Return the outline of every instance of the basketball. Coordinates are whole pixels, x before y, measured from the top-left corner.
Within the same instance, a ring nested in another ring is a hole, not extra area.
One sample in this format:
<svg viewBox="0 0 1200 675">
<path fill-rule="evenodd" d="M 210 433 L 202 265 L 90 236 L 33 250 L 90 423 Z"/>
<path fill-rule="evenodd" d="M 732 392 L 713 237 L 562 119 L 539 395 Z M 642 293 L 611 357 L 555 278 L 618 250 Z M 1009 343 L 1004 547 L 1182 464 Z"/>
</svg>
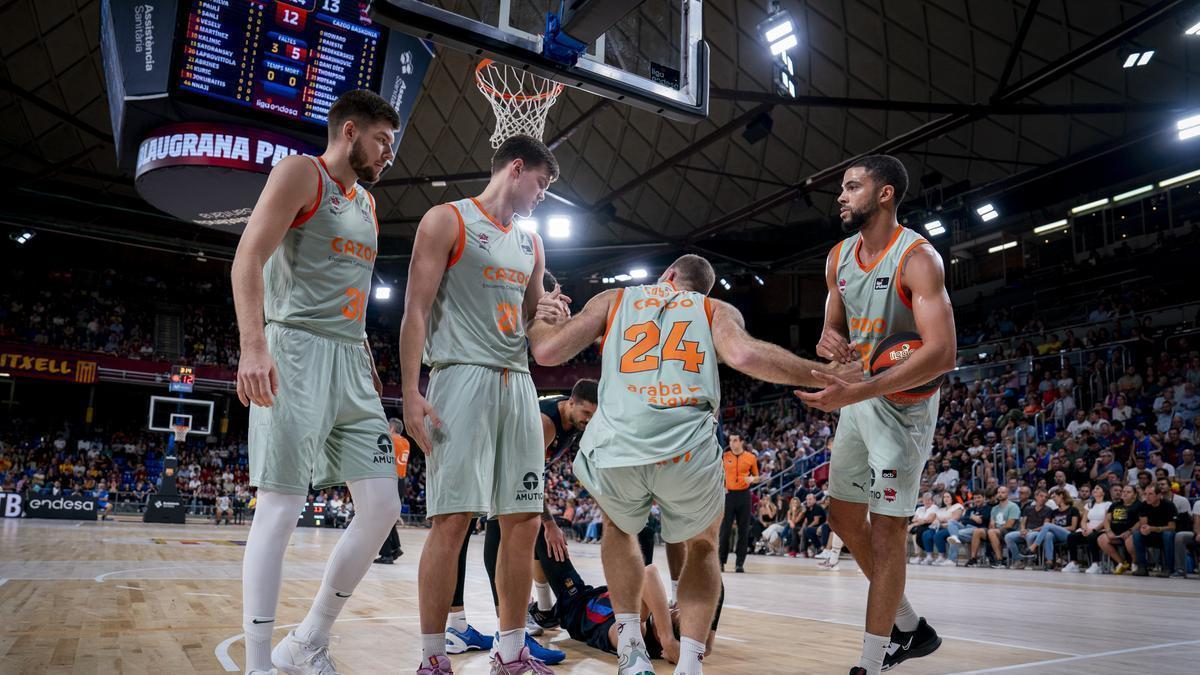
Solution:
<svg viewBox="0 0 1200 675">
<path fill-rule="evenodd" d="M 902 332 L 890 335 L 879 343 L 871 355 L 869 363 L 869 369 L 872 376 L 878 375 L 906 360 L 910 355 L 923 346 L 922 336 L 914 332 Z M 910 405 L 927 399 L 939 390 L 946 376 L 940 375 L 929 383 L 884 396 L 887 400 L 903 405 Z"/>
</svg>

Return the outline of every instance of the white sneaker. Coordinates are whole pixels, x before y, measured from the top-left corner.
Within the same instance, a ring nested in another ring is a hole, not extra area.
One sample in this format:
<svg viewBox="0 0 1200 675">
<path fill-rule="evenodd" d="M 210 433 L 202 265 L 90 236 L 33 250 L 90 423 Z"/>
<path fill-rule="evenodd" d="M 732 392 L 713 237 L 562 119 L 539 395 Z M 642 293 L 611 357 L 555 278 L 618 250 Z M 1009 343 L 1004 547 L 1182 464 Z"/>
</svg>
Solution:
<svg viewBox="0 0 1200 675">
<path fill-rule="evenodd" d="M 263 670 L 252 670 L 247 672 L 247 675 L 278 675 L 278 671 L 274 668 L 265 671 Z"/>
<path fill-rule="evenodd" d="M 836 558 L 829 558 L 818 563 L 818 569 L 825 571 L 834 571 L 838 569 L 840 560 Z"/>
<path fill-rule="evenodd" d="M 934 566 L 957 566 L 957 562 L 948 558 L 943 556 L 933 563 Z"/>
<path fill-rule="evenodd" d="M 618 667 L 618 675 L 653 675 L 655 671 L 644 645 L 640 640 L 635 639 L 627 653 L 619 654 Z"/>
<path fill-rule="evenodd" d="M 529 612 L 527 610 L 526 619 L 526 631 L 529 635 L 536 636 L 541 636 L 544 632 L 544 628 L 537 623 Z"/>
<path fill-rule="evenodd" d="M 961 545 L 962 541 L 955 535 L 951 535 L 946 539 L 951 543 L 957 545 Z"/>
<path fill-rule="evenodd" d="M 1085 574 L 1102 574 L 1102 569 L 1099 563 L 1094 562 L 1085 570 Z"/>
<path fill-rule="evenodd" d="M 921 563 L 921 555 L 915 555 L 909 559 L 909 564 L 916 565 Z"/>
<path fill-rule="evenodd" d="M 1067 565 L 1063 567 L 1061 571 L 1065 573 L 1075 573 L 1081 571 L 1079 567 L 1075 561 L 1070 561 Z"/>
<path fill-rule="evenodd" d="M 830 558 L 831 551 L 827 550 L 823 550 L 815 556 L 815 559 L 822 560 Z"/>
<path fill-rule="evenodd" d="M 924 565 L 931 565 L 933 560 L 932 555 L 926 554 L 919 564 Z"/>
<path fill-rule="evenodd" d="M 329 654 L 328 646 L 317 646 L 301 641 L 292 630 L 272 651 L 272 663 L 281 674 L 292 675 L 338 675 L 337 671 Z"/>
</svg>

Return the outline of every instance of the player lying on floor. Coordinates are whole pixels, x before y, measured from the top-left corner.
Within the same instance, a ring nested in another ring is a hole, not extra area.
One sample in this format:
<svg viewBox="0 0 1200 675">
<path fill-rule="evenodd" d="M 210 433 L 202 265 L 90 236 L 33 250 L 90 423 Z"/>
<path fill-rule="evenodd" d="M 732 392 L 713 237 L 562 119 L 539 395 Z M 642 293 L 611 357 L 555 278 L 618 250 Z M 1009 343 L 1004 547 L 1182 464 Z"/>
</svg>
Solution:
<svg viewBox="0 0 1200 675">
<path fill-rule="evenodd" d="M 539 535 L 535 548 L 535 554 L 555 594 L 556 604 L 550 611 L 544 612 L 531 607 L 532 617 L 543 627 L 562 627 L 574 639 L 611 654 L 617 655 L 617 626 L 607 587 L 586 585 L 564 550 L 560 560 L 550 554 L 543 537 Z M 648 655 L 653 659 L 664 658 L 675 664 L 679 657 L 679 610 L 669 606 L 667 592 L 656 566 L 652 564 L 645 567 L 641 607 L 641 626 Z M 724 599 L 723 586 L 705 646 L 705 657 L 712 653 Z M 661 621 L 661 617 L 670 617 L 668 621 Z"/>
</svg>

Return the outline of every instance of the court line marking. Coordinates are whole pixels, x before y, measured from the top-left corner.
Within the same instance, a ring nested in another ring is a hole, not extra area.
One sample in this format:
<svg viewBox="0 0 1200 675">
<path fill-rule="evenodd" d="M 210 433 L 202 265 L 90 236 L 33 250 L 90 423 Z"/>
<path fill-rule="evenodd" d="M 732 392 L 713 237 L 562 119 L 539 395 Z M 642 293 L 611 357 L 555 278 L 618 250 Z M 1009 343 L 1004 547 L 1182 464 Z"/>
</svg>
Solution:
<svg viewBox="0 0 1200 675">
<path fill-rule="evenodd" d="M 236 642 L 244 638 L 244 633 L 240 633 L 224 640 L 215 647 L 214 654 L 226 672 L 240 672 L 241 670 L 234 660 L 229 656 L 228 649 Z M 339 618 L 334 623 L 382 620 L 410 619 L 418 618 L 418 615 L 403 615 L 399 616 L 382 616 Z M 300 622 L 291 624 L 278 625 L 272 630 L 277 630 L 299 626 Z"/>
<path fill-rule="evenodd" d="M 1052 649 L 1024 644 L 1015 644 L 996 641 L 950 635 L 943 633 L 938 633 L 941 637 L 999 647 L 1029 651 L 1038 651 L 1053 654 L 1061 654 L 1072 657 L 1077 657 L 1082 655 L 1056 648 Z M 864 624 L 836 619 L 814 617 L 788 613 L 784 613 L 730 604 L 726 604 L 725 607 L 756 613 L 772 615 L 848 626 L 862 628 Z"/>
<path fill-rule="evenodd" d="M 1056 664 L 1113 656 L 1172 647 L 1200 644 L 1200 640 L 1189 640 L 1128 648 L 1091 654 L 1077 655 L 1069 657 L 985 669 L 955 673 L 952 675 L 978 675 L 986 673 L 995 673 Z"/>
<path fill-rule="evenodd" d="M 746 643 L 746 640 L 718 634 L 716 639 L 731 641 L 739 643 Z"/>
<path fill-rule="evenodd" d="M 125 589 L 139 591 L 144 591 L 145 589 L 138 587 L 134 587 L 123 585 L 115 585 L 116 588 L 120 588 Z"/>
<path fill-rule="evenodd" d="M 0 578 L 0 586 L 2 586 L 6 584 L 9 580 L 8 578 Z"/>
<path fill-rule="evenodd" d="M 113 575 L 134 572 L 168 570 L 175 569 L 179 567 L 202 567 L 208 569 L 215 567 L 228 567 L 234 565 L 241 567 L 241 563 L 222 564 L 166 565 L 160 567 L 140 568 L 112 571 L 97 576 L 93 579 L 98 583 L 103 583 L 105 578 Z M 153 579 L 157 581 L 163 579 Z"/>
<path fill-rule="evenodd" d="M 185 592 L 184 595 L 200 596 L 215 597 L 232 597 L 231 595 L 227 594 L 204 593 L 192 592 Z"/>
</svg>

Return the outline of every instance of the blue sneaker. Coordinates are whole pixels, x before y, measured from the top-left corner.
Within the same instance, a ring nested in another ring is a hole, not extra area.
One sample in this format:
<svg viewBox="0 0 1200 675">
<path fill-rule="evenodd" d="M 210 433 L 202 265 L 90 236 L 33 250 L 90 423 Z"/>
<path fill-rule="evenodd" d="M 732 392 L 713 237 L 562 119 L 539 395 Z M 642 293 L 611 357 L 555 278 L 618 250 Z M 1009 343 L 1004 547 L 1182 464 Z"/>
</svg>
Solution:
<svg viewBox="0 0 1200 675">
<path fill-rule="evenodd" d="M 529 651 L 531 656 L 543 662 L 547 665 L 555 665 L 560 663 L 565 660 L 565 652 L 543 646 L 527 633 L 525 637 L 525 644 Z"/>
<path fill-rule="evenodd" d="M 448 654 L 458 654 L 478 650 L 491 650 L 493 645 L 493 638 L 480 633 L 472 626 L 468 625 L 467 629 L 464 633 L 448 627 L 445 632 L 445 638 L 446 650 Z"/>
<path fill-rule="evenodd" d="M 564 652 L 543 646 L 526 632 L 525 637 L 525 646 L 528 650 L 529 656 L 548 665 L 555 665 L 564 661 L 566 656 Z M 499 638 L 498 632 L 493 635 L 493 643 L 498 646 Z M 495 648 L 493 648 L 493 654 L 495 654 Z"/>
</svg>

